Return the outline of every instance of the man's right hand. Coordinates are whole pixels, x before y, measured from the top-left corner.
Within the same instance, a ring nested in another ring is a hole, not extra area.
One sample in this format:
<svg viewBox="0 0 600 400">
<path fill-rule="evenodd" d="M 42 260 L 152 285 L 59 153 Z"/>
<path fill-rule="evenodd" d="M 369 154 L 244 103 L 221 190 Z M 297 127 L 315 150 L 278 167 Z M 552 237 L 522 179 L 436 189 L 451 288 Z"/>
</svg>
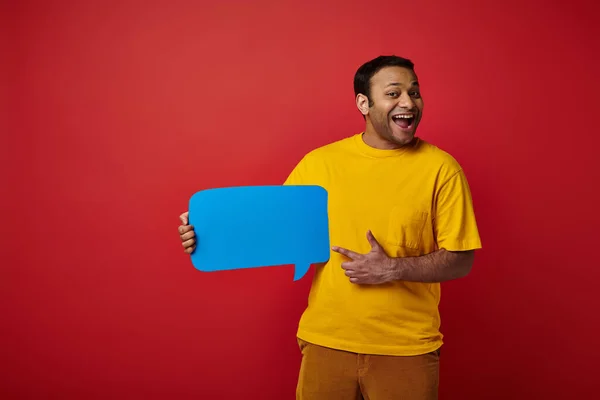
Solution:
<svg viewBox="0 0 600 400">
<path fill-rule="evenodd" d="M 181 224 L 178 229 L 184 250 L 185 253 L 190 254 L 195 250 L 196 244 L 195 234 L 193 226 L 189 225 L 189 212 L 185 212 L 180 215 Z"/>
</svg>

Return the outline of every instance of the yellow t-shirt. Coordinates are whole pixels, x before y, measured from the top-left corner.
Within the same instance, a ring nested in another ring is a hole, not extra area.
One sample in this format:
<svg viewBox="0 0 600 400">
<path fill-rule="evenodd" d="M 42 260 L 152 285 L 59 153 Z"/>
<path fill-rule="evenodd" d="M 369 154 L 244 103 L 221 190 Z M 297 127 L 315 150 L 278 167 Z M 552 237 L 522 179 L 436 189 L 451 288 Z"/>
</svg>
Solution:
<svg viewBox="0 0 600 400">
<path fill-rule="evenodd" d="M 331 245 L 341 246 L 365 254 L 371 249 L 366 234 L 368 229 L 391 257 L 426 255 L 441 247 L 447 250 L 469 250 L 481 247 L 468 184 L 460 166 L 452 156 L 420 138 L 410 147 L 393 150 L 375 149 L 365 144 L 360 133 L 319 148 L 308 153 L 294 169 L 286 181 L 286 185 L 320 185 L 328 191 L 328 205 Z M 298 337 L 308 342 L 331 348 L 360 353 L 391 355 L 416 355 L 433 351 L 442 345 L 439 314 L 440 284 L 401 281 L 380 285 L 359 285 L 351 283 L 341 267 L 343 256 L 332 251 L 329 262 L 316 269 L 306 309 L 299 323 Z"/>
</svg>

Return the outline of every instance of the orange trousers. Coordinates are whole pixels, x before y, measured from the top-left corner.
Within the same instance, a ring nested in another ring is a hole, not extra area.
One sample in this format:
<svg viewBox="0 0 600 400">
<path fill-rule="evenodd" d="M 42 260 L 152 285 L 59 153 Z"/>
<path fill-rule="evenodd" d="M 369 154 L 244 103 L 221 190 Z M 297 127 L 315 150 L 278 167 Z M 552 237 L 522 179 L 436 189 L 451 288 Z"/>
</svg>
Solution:
<svg viewBox="0 0 600 400">
<path fill-rule="evenodd" d="M 296 400 L 438 400 L 440 350 L 418 356 L 384 356 L 359 354 L 331 349 L 312 344 L 299 339 L 302 360 L 296 394 Z"/>
</svg>

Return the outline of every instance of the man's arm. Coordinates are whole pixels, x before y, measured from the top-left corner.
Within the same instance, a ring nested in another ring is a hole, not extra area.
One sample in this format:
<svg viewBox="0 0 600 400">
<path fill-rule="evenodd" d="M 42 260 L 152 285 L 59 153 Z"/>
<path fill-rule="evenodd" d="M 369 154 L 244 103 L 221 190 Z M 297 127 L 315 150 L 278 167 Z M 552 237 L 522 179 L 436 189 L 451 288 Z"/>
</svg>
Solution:
<svg viewBox="0 0 600 400">
<path fill-rule="evenodd" d="M 448 281 L 464 277 L 471 271 L 474 259 L 474 251 L 449 251 L 441 249 L 426 255 L 415 257 L 406 257 L 390 258 L 393 274 L 392 280 L 397 280 L 432 283 Z"/>
<path fill-rule="evenodd" d="M 333 246 L 332 250 L 347 257 L 348 261 L 342 262 L 341 266 L 352 283 L 361 284 L 379 284 L 399 280 L 430 283 L 442 282 L 466 276 L 470 271 L 473 263 L 474 255 L 474 250 L 462 251 L 449 251 L 442 249 L 426 255 L 415 257 L 390 257 L 374 237 L 371 231 L 367 231 L 367 237 L 372 249 L 366 254 L 362 254 L 337 246 Z"/>
</svg>

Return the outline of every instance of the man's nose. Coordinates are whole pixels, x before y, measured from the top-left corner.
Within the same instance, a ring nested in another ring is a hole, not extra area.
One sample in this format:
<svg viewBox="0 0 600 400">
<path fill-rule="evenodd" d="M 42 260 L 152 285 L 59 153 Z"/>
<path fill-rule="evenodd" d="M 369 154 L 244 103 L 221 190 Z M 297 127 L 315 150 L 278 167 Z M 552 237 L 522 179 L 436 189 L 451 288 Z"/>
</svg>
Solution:
<svg viewBox="0 0 600 400">
<path fill-rule="evenodd" d="M 411 110 L 413 109 L 415 105 L 412 98 L 411 97 L 407 92 L 403 92 L 405 93 L 402 93 L 399 99 L 399 103 L 398 103 L 400 107 L 406 109 Z"/>
</svg>

